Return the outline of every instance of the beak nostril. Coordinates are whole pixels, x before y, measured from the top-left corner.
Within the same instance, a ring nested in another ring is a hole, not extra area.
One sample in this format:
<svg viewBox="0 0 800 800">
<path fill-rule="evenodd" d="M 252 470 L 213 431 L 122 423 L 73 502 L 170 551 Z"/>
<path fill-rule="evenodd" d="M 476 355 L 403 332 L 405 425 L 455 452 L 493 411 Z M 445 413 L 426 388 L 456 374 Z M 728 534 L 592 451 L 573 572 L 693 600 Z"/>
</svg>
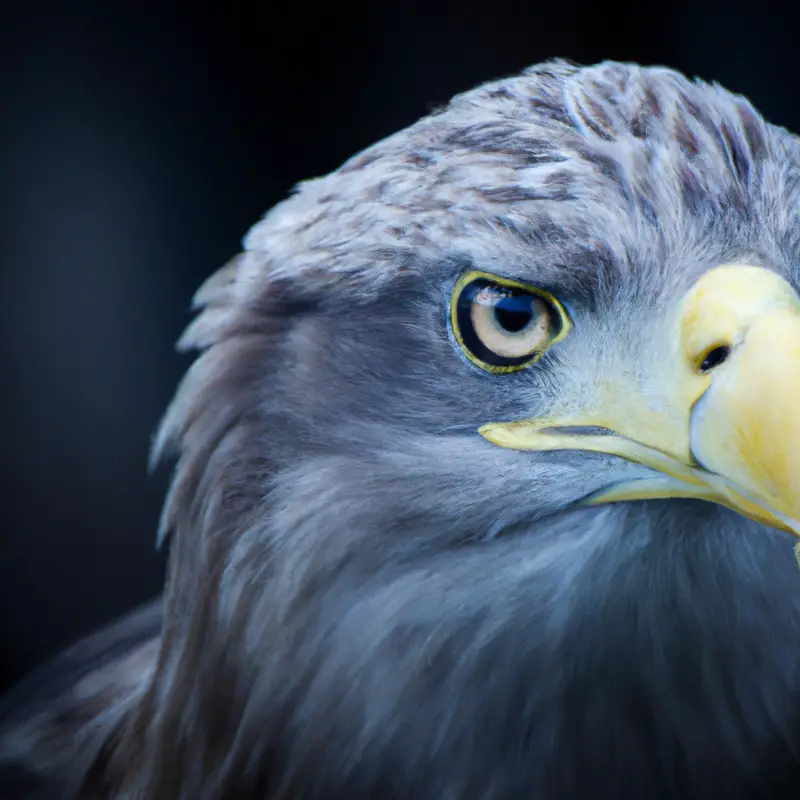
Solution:
<svg viewBox="0 0 800 800">
<path fill-rule="evenodd" d="M 731 348 L 726 345 L 718 345 L 709 350 L 705 355 L 699 365 L 699 372 L 706 373 L 710 371 L 726 361 L 730 354 Z"/>
</svg>

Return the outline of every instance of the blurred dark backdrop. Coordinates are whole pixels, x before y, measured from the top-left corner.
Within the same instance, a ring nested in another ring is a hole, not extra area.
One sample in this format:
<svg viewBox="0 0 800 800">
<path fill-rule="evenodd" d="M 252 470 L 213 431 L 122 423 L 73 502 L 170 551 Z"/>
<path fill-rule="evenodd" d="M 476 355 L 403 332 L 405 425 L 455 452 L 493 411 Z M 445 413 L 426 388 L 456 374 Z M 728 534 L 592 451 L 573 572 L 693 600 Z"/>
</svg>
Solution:
<svg viewBox="0 0 800 800">
<path fill-rule="evenodd" d="M 756 17 L 719 0 L 655 4 L 565 0 L 559 5 L 531 0 L 284 3 L 228 2 L 224 4 L 119 2 L 41 4 L 30 0 L 0 14 L 0 177 L 2 188 L 0 255 L 0 444 L 0 689 L 70 641 L 160 591 L 164 563 L 153 539 L 167 475 L 147 476 L 146 459 L 151 434 L 187 362 L 173 353 L 173 343 L 188 320 L 189 298 L 202 279 L 236 252 L 247 229 L 298 180 L 327 172 L 362 147 L 410 123 L 457 92 L 555 55 L 587 63 L 606 58 L 666 64 L 744 92 L 773 121 L 800 130 L 793 11 L 763 4 Z"/>
</svg>

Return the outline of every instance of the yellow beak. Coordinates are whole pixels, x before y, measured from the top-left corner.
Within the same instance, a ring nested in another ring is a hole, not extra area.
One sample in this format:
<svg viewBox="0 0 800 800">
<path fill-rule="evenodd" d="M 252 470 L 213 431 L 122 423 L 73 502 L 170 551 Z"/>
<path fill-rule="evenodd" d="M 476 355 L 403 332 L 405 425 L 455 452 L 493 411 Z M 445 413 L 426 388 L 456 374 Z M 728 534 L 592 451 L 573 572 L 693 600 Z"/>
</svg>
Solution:
<svg viewBox="0 0 800 800">
<path fill-rule="evenodd" d="M 800 534 L 800 298 L 785 280 L 770 270 L 745 265 L 724 265 L 705 274 L 692 288 L 679 307 L 671 334 L 670 362 L 658 368 L 657 398 L 617 389 L 598 394 L 594 405 L 573 416 L 489 423 L 480 428 L 481 435 L 497 446 L 526 451 L 583 450 L 615 455 L 656 470 L 650 478 L 616 484 L 587 499 L 589 504 L 674 497 L 697 498 L 719 503 L 767 525 Z"/>
</svg>

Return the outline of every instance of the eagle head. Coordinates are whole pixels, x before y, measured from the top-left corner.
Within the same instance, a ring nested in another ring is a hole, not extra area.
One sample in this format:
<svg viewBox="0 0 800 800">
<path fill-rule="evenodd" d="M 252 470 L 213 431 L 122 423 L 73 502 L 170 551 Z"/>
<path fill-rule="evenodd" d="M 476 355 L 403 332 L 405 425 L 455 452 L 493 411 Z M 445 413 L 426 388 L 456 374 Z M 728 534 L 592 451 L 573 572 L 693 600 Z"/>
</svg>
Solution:
<svg viewBox="0 0 800 800">
<path fill-rule="evenodd" d="M 764 121 L 745 99 L 671 71 L 612 63 L 583 68 L 555 61 L 458 96 L 446 107 L 366 150 L 326 177 L 304 183 L 249 231 L 241 254 L 199 290 L 196 316 L 180 346 L 201 351 L 163 421 L 153 454 L 178 458 L 160 529 L 172 544 L 161 635 L 150 665 L 94 753 L 86 781 L 117 788 L 114 797 L 480 800 L 523 798 L 795 796 L 800 774 L 800 581 L 790 534 L 800 532 L 800 413 L 800 142 Z"/>
</svg>

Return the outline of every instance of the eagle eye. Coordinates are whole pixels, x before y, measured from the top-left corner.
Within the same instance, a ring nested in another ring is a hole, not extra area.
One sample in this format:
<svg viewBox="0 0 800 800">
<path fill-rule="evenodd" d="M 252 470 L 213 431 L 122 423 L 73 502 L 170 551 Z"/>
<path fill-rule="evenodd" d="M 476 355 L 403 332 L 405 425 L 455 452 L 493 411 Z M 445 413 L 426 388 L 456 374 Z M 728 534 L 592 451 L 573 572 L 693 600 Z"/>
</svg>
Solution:
<svg viewBox="0 0 800 800">
<path fill-rule="evenodd" d="M 565 336 L 571 326 L 568 315 L 556 298 L 546 292 L 522 283 L 480 272 L 469 272 L 458 280 L 451 296 L 451 324 L 457 342 L 471 361 L 489 372 L 500 373 L 517 371 L 536 361 L 551 345 Z"/>
</svg>

